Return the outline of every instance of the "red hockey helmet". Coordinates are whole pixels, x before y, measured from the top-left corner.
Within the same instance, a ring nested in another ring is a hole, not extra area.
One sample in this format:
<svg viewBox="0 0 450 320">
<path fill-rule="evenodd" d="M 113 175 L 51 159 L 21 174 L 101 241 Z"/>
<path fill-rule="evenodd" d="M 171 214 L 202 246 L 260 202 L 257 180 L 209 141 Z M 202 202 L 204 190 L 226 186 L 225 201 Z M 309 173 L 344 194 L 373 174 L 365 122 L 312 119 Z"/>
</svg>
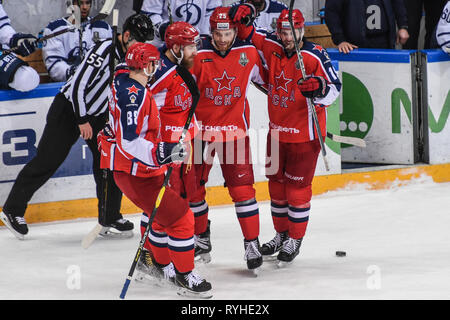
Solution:
<svg viewBox="0 0 450 320">
<path fill-rule="evenodd" d="M 226 30 L 236 28 L 237 26 L 230 17 L 229 14 L 230 7 L 217 7 L 213 12 L 211 16 L 210 17 L 210 27 L 211 31 L 216 30 Z"/>
<path fill-rule="evenodd" d="M 150 62 L 155 61 L 159 61 L 160 57 L 160 53 L 156 47 L 148 43 L 136 42 L 128 48 L 126 55 L 126 63 L 130 68 L 135 69 L 140 69 L 138 70 L 144 69 L 148 66 Z"/>
<path fill-rule="evenodd" d="M 200 36 L 198 31 L 193 26 L 186 22 L 182 21 L 176 21 L 168 26 L 165 32 L 164 38 L 167 48 L 172 49 L 175 44 L 182 46 L 195 44 L 195 45 L 199 46 L 200 42 Z"/>
<path fill-rule="evenodd" d="M 277 20 L 277 28 L 278 30 L 285 29 L 290 29 L 289 16 L 289 10 L 285 9 L 280 13 L 280 14 Z M 294 28 L 295 29 L 303 28 L 304 26 L 305 19 L 304 19 L 303 15 L 299 9 L 294 9 L 292 13 L 292 20 Z"/>
</svg>

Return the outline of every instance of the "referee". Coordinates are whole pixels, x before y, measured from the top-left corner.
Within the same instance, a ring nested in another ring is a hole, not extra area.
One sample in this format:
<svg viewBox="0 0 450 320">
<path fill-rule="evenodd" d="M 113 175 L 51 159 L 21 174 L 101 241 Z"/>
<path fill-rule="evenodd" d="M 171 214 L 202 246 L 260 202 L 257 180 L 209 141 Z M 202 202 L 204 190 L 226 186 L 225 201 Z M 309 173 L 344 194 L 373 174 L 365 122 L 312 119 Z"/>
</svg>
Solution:
<svg viewBox="0 0 450 320">
<path fill-rule="evenodd" d="M 113 177 L 112 172 L 108 172 L 107 180 L 106 217 L 100 214 L 104 192 L 102 180 L 102 171 L 100 167 L 100 155 L 97 145 L 97 133 L 105 126 L 108 102 L 111 54 L 114 50 L 114 58 L 120 62 L 124 61 L 127 48 L 137 41 L 142 42 L 151 41 L 153 37 L 153 27 L 149 18 L 142 14 L 134 14 L 126 19 L 122 29 L 122 34 L 118 34 L 115 43 L 110 39 L 97 43 L 86 55 L 74 74 L 64 85 L 54 99 L 48 111 L 46 124 L 41 139 L 38 144 L 36 156 L 21 170 L 3 207 L 3 211 L 0 216 L 7 226 L 17 238 L 22 239 L 29 231 L 24 217 L 27 205 L 33 195 L 56 171 L 66 158 L 69 152 L 80 136 L 85 140 L 93 155 L 93 173 L 95 179 L 99 213 L 99 222 L 102 226 L 115 228 L 120 232 L 133 230 L 133 223 L 123 218 L 120 212 L 122 193 L 115 183 Z"/>
</svg>

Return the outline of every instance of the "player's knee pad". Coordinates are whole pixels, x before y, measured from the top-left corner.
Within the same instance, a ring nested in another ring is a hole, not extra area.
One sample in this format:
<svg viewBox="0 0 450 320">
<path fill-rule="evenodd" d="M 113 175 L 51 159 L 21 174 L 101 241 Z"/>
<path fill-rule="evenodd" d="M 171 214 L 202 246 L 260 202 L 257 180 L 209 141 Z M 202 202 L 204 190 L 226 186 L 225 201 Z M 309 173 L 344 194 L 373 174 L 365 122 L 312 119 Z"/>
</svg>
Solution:
<svg viewBox="0 0 450 320">
<path fill-rule="evenodd" d="M 245 201 L 256 198 L 255 197 L 255 190 L 252 185 L 244 185 L 240 186 L 228 186 L 228 190 L 233 202 L 236 203 Z"/>
<path fill-rule="evenodd" d="M 312 190 L 311 185 L 308 186 L 303 188 L 299 188 L 295 186 L 290 184 L 286 184 L 286 194 L 289 205 L 295 207 L 304 207 L 305 205 L 309 205 L 312 195 Z"/>
<path fill-rule="evenodd" d="M 285 184 L 279 182 L 274 180 L 269 180 L 268 184 L 269 188 L 269 192 L 271 200 L 274 202 L 281 204 L 287 200 L 285 185 Z"/>
</svg>

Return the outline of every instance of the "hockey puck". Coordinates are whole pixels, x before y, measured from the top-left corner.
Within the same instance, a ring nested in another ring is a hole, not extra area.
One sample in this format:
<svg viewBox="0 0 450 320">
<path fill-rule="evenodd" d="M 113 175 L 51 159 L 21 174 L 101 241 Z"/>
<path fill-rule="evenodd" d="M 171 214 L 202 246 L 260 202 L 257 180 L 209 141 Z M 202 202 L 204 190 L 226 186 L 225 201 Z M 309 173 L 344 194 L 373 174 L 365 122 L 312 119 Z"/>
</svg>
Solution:
<svg viewBox="0 0 450 320">
<path fill-rule="evenodd" d="M 344 251 L 336 251 L 336 256 L 341 257 L 345 257 L 346 256 L 346 252 Z"/>
</svg>

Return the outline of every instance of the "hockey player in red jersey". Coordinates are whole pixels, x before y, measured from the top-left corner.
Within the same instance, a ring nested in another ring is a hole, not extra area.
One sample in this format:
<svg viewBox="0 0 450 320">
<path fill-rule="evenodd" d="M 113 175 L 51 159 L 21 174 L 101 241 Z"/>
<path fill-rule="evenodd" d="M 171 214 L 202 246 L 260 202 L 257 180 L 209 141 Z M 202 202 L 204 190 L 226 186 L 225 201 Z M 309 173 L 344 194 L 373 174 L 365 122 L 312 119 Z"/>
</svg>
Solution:
<svg viewBox="0 0 450 320">
<path fill-rule="evenodd" d="M 182 65 L 189 70 L 193 65 L 198 47 L 201 43 L 199 32 L 187 22 L 177 21 L 167 27 L 165 39 L 166 46 L 160 47 L 161 64 L 149 84 L 154 99 L 160 115 L 161 125 L 161 141 L 169 143 L 174 143 L 179 141 L 182 130 L 192 106 L 192 97 L 187 85 L 177 71 L 177 66 Z M 196 189 L 196 178 L 191 155 L 189 147 L 187 158 L 178 166 L 174 166 L 169 182 L 170 188 L 187 201 Z M 145 280 L 152 276 L 151 269 L 151 244 L 152 238 L 146 241 L 140 263 L 138 265 L 138 274 L 136 279 Z M 198 131 L 195 117 L 190 125 L 189 130 L 184 140 L 191 147 L 190 142 Z M 146 231 L 149 213 L 143 213 L 141 221 L 141 235 Z M 163 246 L 163 244 L 154 243 L 153 245 Z M 167 248 L 167 239 L 164 244 Z M 158 238 L 160 242 L 164 239 Z"/>
<path fill-rule="evenodd" d="M 110 134 L 105 130 L 99 135 L 103 164 L 109 163 L 109 169 L 113 170 L 116 183 L 126 196 L 136 205 L 147 212 L 152 212 L 158 195 L 163 183 L 166 166 L 175 160 L 180 162 L 185 155 L 184 147 L 176 143 L 161 142 L 160 117 L 157 106 L 147 85 L 159 66 L 160 53 L 152 44 L 136 43 L 129 48 L 126 55 L 126 62 L 130 70 L 120 70 L 116 73 L 112 87 L 112 97 L 110 101 Z M 154 266 L 162 279 L 168 280 L 191 293 L 207 296 L 211 289 L 211 284 L 193 272 L 194 266 L 194 219 L 193 214 L 185 200 L 168 187 L 159 205 L 149 236 L 152 240 L 151 247 L 154 258 Z"/>
<path fill-rule="evenodd" d="M 202 148 L 194 148 L 195 154 L 194 161 L 198 184 L 195 197 L 191 198 L 191 208 L 195 213 L 196 256 L 208 255 L 211 248 L 209 223 L 208 218 L 208 206 L 205 200 L 205 187 L 215 154 L 218 155 L 223 176 L 230 195 L 235 205 L 236 212 L 244 238 L 245 257 L 248 269 L 253 270 L 258 268 L 262 263 L 262 257 L 259 251 L 259 210 L 255 196 L 253 168 L 251 162 L 250 145 L 247 133 L 250 124 L 249 103 L 247 99 L 247 91 L 251 81 L 263 84 L 263 68 L 257 50 L 251 44 L 243 42 L 236 38 L 237 32 L 236 25 L 228 18 L 229 7 L 219 7 L 214 10 L 210 18 L 211 35 L 204 39 L 202 47 L 195 59 L 192 71 L 200 91 L 200 98 L 196 111 L 196 116 L 201 129 Z M 202 154 L 210 155 L 207 159 L 200 159 Z"/>
<path fill-rule="evenodd" d="M 262 53 L 268 67 L 268 94 L 269 132 L 267 140 L 267 163 L 278 163 L 278 169 L 273 172 L 266 171 L 266 175 L 269 180 L 269 191 L 271 199 L 271 212 L 276 235 L 271 241 L 262 245 L 262 255 L 272 255 L 278 252 L 277 259 L 282 264 L 292 262 L 297 255 L 308 224 L 311 196 L 311 185 L 314 175 L 320 147 L 317 133 L 306 99 L 312 99 L 317 113 L 322 137 L 326 137 L 326 107 L 334 102 L 340 93 L 341 85 L 325 49 L 303 38 L 304 30 L 304 19 L 300 10 L 296 9 L 292 11 L 292 19 L 307 76 L 303 79 L 296 52 L 293 34 L 290 27 L 288 10 L 283 10 L 277 21 L 277 32 L 270 34 L 239 22 L 250 22 L 255 16 L 253 7 L 243 4 L 230 13 L 234 21 L 239 24 L 239 37 L 251 41 Z"/>
</svg>

